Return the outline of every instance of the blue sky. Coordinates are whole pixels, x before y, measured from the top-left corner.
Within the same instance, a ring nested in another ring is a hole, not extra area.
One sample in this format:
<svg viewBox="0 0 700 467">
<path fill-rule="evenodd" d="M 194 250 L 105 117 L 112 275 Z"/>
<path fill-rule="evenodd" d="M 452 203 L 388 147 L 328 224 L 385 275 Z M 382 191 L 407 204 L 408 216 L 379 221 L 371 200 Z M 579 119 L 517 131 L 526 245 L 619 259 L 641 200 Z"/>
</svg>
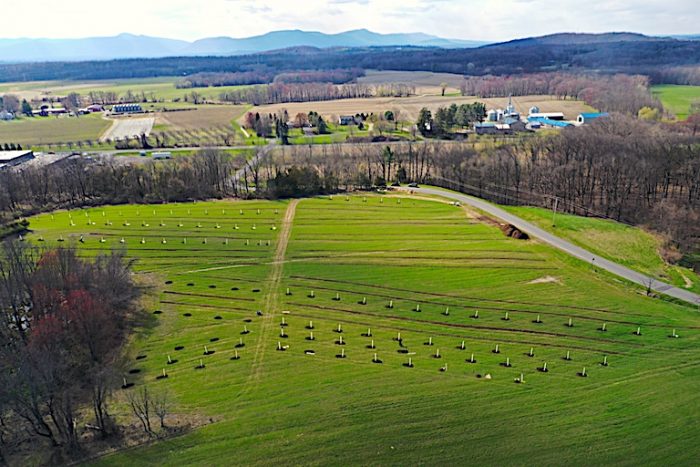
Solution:
<svg viewBox="0 0 700 467">
<path fill-rule="evenodd" d="M 633 31 L 656 35 L 700 33 L 700 15 L 697 0 L 354 0 L 116 0 L 0 0 L 4 18 L 0 35 L 5 38 L 16 37 L 46 37 L 55 38 L 114 35 L 125 32 L 191 40 L 205 37 L 218 36 L 244 37 L 281 29 L 317 30 L 330 33 L 362 28 L 384 33 L 401 32 L 423 32 L 450 38 L 490 40 L 494 41 L 559 32 Z"/>
</svg>

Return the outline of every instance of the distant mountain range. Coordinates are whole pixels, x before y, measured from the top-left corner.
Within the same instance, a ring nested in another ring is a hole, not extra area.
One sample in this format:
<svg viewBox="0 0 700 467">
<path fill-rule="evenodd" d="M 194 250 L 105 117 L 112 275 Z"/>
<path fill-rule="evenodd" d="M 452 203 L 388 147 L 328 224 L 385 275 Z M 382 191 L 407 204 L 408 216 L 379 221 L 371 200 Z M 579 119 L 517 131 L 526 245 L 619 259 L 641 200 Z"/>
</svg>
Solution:
<svg viewBox="0 0 700 467">
<path fill-rule="evenodd" d="M 484 45 L 488 42 L 447 39 L 421 33 L 391 34 L 381 34 L 362 29 L 333 34 L 327 34 L 319 32 L 295 30 L 276 31 L 257 36 L 245 38 L 217 37 L 201 39 L 193 42 L 130 34 L 122 34 L 112 37 L 97 37 L 77 39 L 0 39 L 0 61 L 7 63 L 18 62 L 104 60 L 124 58 L 153 58 L 175 56 L 232 56 L 302 46 L 309 46 L 321 48 L 340 47 L 413 46 L 452 48 L 470 48 Z"/>
</svg>

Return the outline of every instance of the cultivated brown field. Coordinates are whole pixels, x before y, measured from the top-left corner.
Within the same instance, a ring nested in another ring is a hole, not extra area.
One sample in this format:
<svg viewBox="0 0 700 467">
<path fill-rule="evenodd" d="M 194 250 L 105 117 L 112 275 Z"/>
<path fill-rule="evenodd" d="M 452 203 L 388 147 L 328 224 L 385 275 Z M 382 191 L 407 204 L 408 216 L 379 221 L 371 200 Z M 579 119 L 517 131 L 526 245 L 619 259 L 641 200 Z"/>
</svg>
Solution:
<svg viewBox="0 0 700 467">
<path fill-rule="evenodd" d="M 378 98 L 348 99 L 329 101 L 275 104 L 255 107 L 251 111 L 263 113 L 275 113 L 285 108 L 291 116 L 300 112 L 307 113 L 313 110 L 333 121 L 340 115 L 349 115 L 359 113 L 382 113 L 387 110 L 399 111 L 399 119 L 412 121 L 416 119 L 421 108 L 425 107 L 434 112 L 438 107 L 479 101 L 484 103 L 488 109 L 495 108 L 504 108 L 508 103 L 508 98 L 493 98 L 483 99 L 472 96 L 458 96 L 420 95 L 404 98 Z M 560 111 L 564 113 L 566 118 L 572 120 L 581 112 L 591 111 L 593 109 L 581 101 L 571 100 L 560 100 L 551 96 L 521 96 L 513 99 L 513 103 L 518 111 L 525 115 L 531 106 L 538 106 L 542 112 L 551 112 Z"/>
<path fill-rule="evenodd" d="M 401 83 L 415 85 L 417 94 L 441 94 L 441 89 L 440 85 L 444 83 L 448 85 L 446 92 L 451 93 L 458 92 L 463 79 L 463 75 L 447 73 L 435 73 L 423 71 L 386 71 L 368 70 L 365 76 L 356 80 L 361 83 L 373 85 L 388 83 Z"/>
<path fill-rule="evenodd" d="M 210 105 L 208 106 L 200 106 L 197 110 L 192 110 L 173 112 L 161 112 L 156 115 L 156 125 L 164 125 L 171 130 L 197 130 L 230 125 L 232 121 L 238 118 L 244 114 L 247 106 L 223 105 Z"/>
</svg>

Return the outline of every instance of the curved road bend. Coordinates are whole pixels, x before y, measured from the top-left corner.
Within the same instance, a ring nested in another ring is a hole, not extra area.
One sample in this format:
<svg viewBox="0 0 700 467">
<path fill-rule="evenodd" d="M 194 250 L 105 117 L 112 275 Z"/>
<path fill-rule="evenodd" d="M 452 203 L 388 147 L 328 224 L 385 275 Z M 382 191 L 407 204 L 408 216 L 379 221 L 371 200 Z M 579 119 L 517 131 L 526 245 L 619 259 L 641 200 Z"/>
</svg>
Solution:
<svg viewBox="0 0 700 467">
<path fill-rule="evenodd" d="M 598 267 L 646 288 L 649 286 L 653 290 L 686 302 L 700 306 L 700 295 L 662 282 L 597 255 L 558 237 L 517 216 L 513 215 L 494 205 L 475 197 L 453 192 L 430 188 L 412 188 L 415 193 L 429 194 L 441 196 L 474 207 L 513 225 L 524 232 L 581 260 Z"/>
</svg>

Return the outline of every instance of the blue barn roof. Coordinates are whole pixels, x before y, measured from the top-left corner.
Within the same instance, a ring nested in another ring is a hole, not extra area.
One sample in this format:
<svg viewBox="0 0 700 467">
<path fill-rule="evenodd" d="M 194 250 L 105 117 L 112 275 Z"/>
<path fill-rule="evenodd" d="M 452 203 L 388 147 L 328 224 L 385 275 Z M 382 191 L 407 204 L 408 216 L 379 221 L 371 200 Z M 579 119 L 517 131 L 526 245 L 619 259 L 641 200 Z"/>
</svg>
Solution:
<svg viewBox="0 0 700 467">
<path fill-rule="evenodd" d="M 594 119 L 602 117 L 606 117 L 610 115 L 606 112 L 601 112 L 603 113 L 582 113 L 579 115 L 585 119 Z"/>
<path fill-rule="evenodd" d="M 572 124 L 568 122 L 563 121 L 553 120 L 541 117 L 528 117 L 528 122 L 538 122 L 542 124 L 562 128 L 572 126 Z"/>
</svg>

